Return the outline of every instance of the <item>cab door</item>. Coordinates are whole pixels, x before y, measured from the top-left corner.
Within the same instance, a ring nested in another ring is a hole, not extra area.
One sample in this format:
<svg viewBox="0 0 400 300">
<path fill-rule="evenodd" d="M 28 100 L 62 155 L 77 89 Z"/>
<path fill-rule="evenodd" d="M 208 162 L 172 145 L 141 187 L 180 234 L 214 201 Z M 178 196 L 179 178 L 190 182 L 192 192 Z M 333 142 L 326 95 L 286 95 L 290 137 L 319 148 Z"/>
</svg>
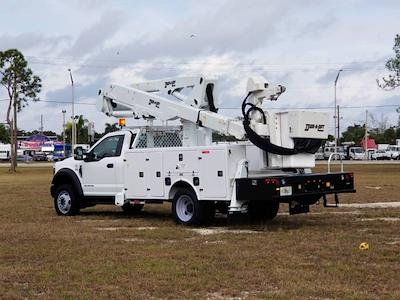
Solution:
<svg viewBox="0 0 400 300">
<path fill-rule="evenodd" d="M 117 173 L 116 169 L 122 165 L 123 159 L 121 155 L 125 134 L 119 134 L 110 136 L 104 139 L 91 150 L 87 155 L 86 159 L 84 160 L 80 171 L 82 176 L 83 186 L 83 191 L 85 196 L 111 196 L 121 191 L 121 188 L 117 181 Z"/>
</svg>

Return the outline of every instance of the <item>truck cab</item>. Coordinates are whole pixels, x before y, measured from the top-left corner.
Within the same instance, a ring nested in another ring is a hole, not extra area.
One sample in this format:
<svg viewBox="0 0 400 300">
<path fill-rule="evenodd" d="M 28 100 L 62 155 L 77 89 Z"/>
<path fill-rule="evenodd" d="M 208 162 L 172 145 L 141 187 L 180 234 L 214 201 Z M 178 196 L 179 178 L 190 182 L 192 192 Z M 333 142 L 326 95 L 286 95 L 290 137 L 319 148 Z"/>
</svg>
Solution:
<svg viewBox="0 0 400 300">
<path fill-rule="evenodd" d="M 361 160 L 365 158 L 365 153 L 362 147 L 357 147 L 351 146 L 347 148 L 347 159 L 354 160 Z"/>
<path fill-rule="evenodd" d="M 102 200 L 107 202 L 107 198 L 113 197 L 122 189 L 123 177 L 123 164 L 125 151 L 130 148 L 136 136 L 137 131 L 125 130 L 117 132 L 109 133 L 92 146 L 85 154 L 79 151 L 80 147 L 75 156 L 56 163 L 54 167 L 55 177 L 53 181 L 56 183 L 63 180 L 73 186 L 74 192 L 86 197 L 94 197 L 105 198 Z M 52 194 L 57 193 L 53 188 Z M 101 202 L 102 199 L 97 199 Z"/>
</svg>

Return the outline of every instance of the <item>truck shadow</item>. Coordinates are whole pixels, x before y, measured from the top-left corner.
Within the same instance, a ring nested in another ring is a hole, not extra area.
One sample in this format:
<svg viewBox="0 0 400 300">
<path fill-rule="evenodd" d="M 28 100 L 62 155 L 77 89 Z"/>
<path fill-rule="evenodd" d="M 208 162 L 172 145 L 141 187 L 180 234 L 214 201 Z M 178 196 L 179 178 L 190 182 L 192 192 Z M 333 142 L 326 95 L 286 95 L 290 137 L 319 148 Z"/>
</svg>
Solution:
<svg viewBox="0 0 400 300">
<path fill-rule="evenodd" d="M 143 211 L 139 213 L 135 214 L 131 214 L 120 211 L 105 211 L 87 210 L 89 211 L 82 210 L 79 215 L 84 216 L 101 217 L 109 219 L 140 219 L 152 221 L 160 221 L 171 220 L 172 222 L 172 217 L 171 213 L 159 211 Z"/>
<path fill-rule="evenodd" d="M 279 215 L 272 220 L 253 220 L 249 218 L 247 214 L 233 216 L 229 216 L 217 213 L 214 219 L 209 224 L 197 226 L 195 227 L 212 227 L 234 229 L 246 229 L 258 231 L 270 231 L 295 230 L 305 228 L 312 228 L 316 227 L 322 230 L 332 228 L 333 225 L 339 225 L 333 219 L 327 220 L 326 217 L 320 216 L 310 216 L 306 214 L 298 216 Z M 82 210 L 79 216 L 86 217 L 97 217 L 102 219 L 115 220 L 125 220 L 129 219 L 136 220 L 142 220 L 155 225 L 159 224 L 161 226 L 175 226 L 180 227 L 183 225 L 179 225 L 174 222 L 171 212 L 164 210 L 146 210 L 134 215 L 128 214 L 122 211 L 109 211 L 92 209 L 90 210 Z"/>
</svg>

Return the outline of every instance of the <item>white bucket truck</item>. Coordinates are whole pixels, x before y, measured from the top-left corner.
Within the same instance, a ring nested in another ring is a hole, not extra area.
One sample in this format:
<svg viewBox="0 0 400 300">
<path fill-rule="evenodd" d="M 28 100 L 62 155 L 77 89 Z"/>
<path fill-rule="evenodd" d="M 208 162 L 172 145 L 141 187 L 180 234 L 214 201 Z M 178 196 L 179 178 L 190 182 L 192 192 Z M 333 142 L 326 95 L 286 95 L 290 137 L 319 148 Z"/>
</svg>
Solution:
<svg viewBox="0 0 400 300">
<path fill-rule="evenodd" d="M 215 81 L 200 77 L 175 78 L 123 86 L 112 84 L 99 91 L 98 109 L 109 116 L 143 118 L 148 124 L 138 129 L 127 129 L 108 134 L 91 147 L 85 155 L 79 148 L 74 157 L 56 163 L 51 189 L 56 211 L 61 215 L 75 215 L 82 208 L 99 204 L 114 204 L 126 211 L 134 213 L 140 211 L 145 203 L 155 203 L 172 202 L 172 213 L 177 223 L 198 224 L 209 221 L 214 215 L 216 210 L 230 214 L 248 212 L 252 217 L 271 219 L 276 216 L 280 203 L 288 203 L 290 214 L 309 212 L 309 206 L 316 203 L 320 198 L 324 198 L 324 205 L 329 206 L 325 195 L 333 193 L 337 205 L 338 193 L 355 192 L 353 184 L 353 174 L 343 172 L 311 174 L 311 170 L 315 165 L 315 153 L 327 136 L 327 113 L 304 111 L 290 111 L 275 113 L 266 110 L 261 106 L 265 100 L 275 101 L 286 89 L 282 86 L 271 87 L 262 76 L 250 78 L 247 85 L 247 95 L 242 104 L 243 121 L 219 114 L 213 93 Z M 182 130 L 152 126 L 154 118 L 161 121 L 180 120 Z M 212 143 L 212 131 L 237 138 L 240 142 Z"/>
</svg>

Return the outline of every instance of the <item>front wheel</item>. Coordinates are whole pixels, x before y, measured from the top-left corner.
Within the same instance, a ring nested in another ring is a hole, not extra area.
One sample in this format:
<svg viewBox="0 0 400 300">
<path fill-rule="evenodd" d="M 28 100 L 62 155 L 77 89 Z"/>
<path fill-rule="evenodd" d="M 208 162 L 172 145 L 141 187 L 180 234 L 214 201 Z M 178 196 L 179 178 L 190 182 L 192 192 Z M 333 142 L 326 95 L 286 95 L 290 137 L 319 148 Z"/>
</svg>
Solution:
<svg viewBox="0 0 400 300">
<path fill-rule="evenodd" d="M 70 216 L 75 215 L 79 213 L 79 200 L 75 192 L 71 186 L 69 185 L 62 185 L 57 189 L 56 194 L 54 199 L 55 209 L 58 215 L 66 216 Z"/>
<path fill-rule="evenodd" d="M 210 222 L 215 214 L 215 206 L 213 202 L 207 201 L 199 201 L 193 191 L 187 189 L 183 189 L 177 192 L 173 200 L 172 207 L 172 213 L 176 222 L 181 224 L 190 225 L 196 225 Z"/>
</svg>

